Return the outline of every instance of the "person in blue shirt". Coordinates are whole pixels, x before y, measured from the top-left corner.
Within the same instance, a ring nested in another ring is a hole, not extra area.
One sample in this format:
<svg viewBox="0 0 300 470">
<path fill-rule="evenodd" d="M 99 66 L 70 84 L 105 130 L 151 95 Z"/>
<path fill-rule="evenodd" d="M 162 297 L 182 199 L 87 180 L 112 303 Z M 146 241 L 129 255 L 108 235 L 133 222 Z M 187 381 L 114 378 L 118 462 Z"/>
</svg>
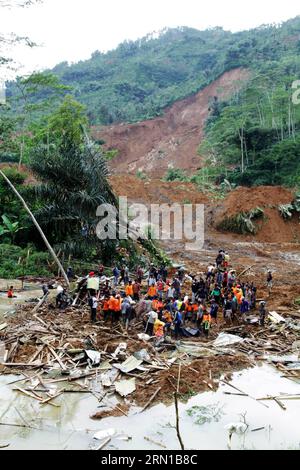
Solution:
<svg viewBox="0 0 300 470">
<path fill-rule="evenodd" d="M 244 321 L 246 320 L 246 316 L 250 309 L 249 307 L 249 303 L 243 296 L 241 306 L 240 305 L 240 310 L 242 317 Z"/>
<path fill-rule="evenodd" d="M 173 323 L 174 323 L 175 329 L 175 339 L 178 339 L 179 336 L 182 336 L 181 332 L 182 320 L 182 314 L 178 311 L 176 311 Z"/>
<path fill-rule="evenodd" d="M 117 287 L 119 283 L 120 270 L 119 270 L 117 266 L 115 266 L 113 270 L 114 282 L 114 286 Z"/>
</svg>

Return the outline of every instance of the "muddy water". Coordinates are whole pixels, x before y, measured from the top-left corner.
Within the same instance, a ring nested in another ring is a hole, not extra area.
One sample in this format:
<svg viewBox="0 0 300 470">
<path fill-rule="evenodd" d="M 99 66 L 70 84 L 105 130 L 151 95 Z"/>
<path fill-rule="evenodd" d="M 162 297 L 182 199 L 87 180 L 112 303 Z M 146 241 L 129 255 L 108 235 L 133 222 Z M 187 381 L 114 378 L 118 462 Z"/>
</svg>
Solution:
<svg viewBox="0 0 300 470">
<path fill-rule="evenodd" d="M 96 447 L 100 443 L 92 438 L 95 432 L 113 428 L 121 435 L 125 434 L 131 437 L 128 442 L 114 437 L 106 449 L 117 449 L 121 450 L 140 449 L 162 450 L 165 446 L 168 449 L 179 449 L 176 433 L 174 428 L 175 420 L 174 406 L 157 405 L 140 415 L 137 408 L 132 408 L 128 417 L 110 418 L 99 421 L 93 421 L 88 417 L 100 408 L 97 399 L 91 395 L 65 394 L 54 401 L 61 406 L 57 408 L 46 405 L 41 405 L 33 399 L 11 390 L 17 385 L 4 385 L 12 381 L 15 377 L 0 377 L 0 423 L 21 424 L 25 422 L 36 429 L 20 428 L 0 425 L 0 445 L 10 444 L 9 449 L 87 449 Z M 187 404 L 180 404 L 180 418 L 182 438 L 187 449 L 227 449 L 228 441 L 228 432 L 223 428 L 230 423 L 237 423 L 242 420 L 241 415 L 246 415 L 246 422 L 250 425 L 245 435 L 232 435 L 232 449 L 300 449 L 300 430 L 299 426 L 300 412 L 299 400 L 284 401 L 287 411 L 282 410 L 274 401 L 258 402 L 251 398 L 224 394 L 224 392 L 236 392 L 225 384 L 216 392 L 205 393 L 191 398 Z M 231 383 L 257 398 L 273 395 L 300 393 L 300 384 L 283 378 L 272 366 L 263 365 L 255 368 L 234 374 Z M 218 415 L 206 424 L 196 424 L 197 416 L 189 416 L 188 411 L 193 407 L 203 407 L 207 410 L 214 409 L 213 415 Z M 255 432 L 251 431 L 261 427 L 265 429 Z M 146 441 L 145 436 L 154 442 Z"/>
<path fill-rule="evenodd" d="M 40 297 L 42 293 L 41 286 L 38 284 L 25 284 L 23 290 L 21 291 L 22 286 L 20 281 L 12 280 L 4 280 L 0 279 L 0 296 L 0 321 L 4 320 L 3 319 L 3 314 L 6 312 L 10 312 L 14 310 L 16 305 L 21 304 L 31 298 L 35 298 Z M 14 286 L 16 298 L 12 299 L 8 299 L 6 291 L 10 286 Z"/>
</svg>

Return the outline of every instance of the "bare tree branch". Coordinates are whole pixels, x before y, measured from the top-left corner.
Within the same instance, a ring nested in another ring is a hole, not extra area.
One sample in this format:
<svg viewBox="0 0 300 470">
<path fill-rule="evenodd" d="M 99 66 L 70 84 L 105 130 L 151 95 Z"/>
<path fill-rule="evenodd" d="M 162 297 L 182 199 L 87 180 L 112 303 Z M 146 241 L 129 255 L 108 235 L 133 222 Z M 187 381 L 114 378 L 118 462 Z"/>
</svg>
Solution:
<svg viewBox="0 0 300 470">
<path fill-rule="evenodd" d="M 22 44 L 31 48 L 37 46 L 34 42 L 29 39 L 31 38 L 24 36 L 19 36 L 14 33 L 8 34 L 4 34 L 0 33 L 0 67 L 7 71 L 12 69 L 7 67 L 7 64 L 12 63 L 13 61 L 10 56 L 11 56 L 13 48 L 18 45 Z M 22 8 L 29 7 L 33 5 L 38 4 L 43 2 L 43 0 L 0 0 L 0 9 L 6 9 L 10 10 L 14 8 Z M 2 83 L 6 78 L 1 72 L 2 78 Z"/>
<path fill-rule="evenodd" d="M 0 8 L 11 8 L 20 7 L 22 8 L 30 6 L 34 4 L 41 3 L 42 3 L 43 0 L 0 0 Z"/>
</svg>

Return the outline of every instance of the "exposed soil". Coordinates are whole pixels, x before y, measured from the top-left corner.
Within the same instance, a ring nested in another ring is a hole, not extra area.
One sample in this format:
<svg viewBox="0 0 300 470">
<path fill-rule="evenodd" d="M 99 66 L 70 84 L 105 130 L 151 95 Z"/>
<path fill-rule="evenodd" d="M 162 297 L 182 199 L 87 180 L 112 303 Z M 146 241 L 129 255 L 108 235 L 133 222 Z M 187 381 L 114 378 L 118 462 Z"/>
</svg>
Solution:
<svg viewBox="0 0 300 470">
<path fill-rule="evenodd" d="M 230 240 L 237 239 L 249 242 L 272 243 L 294 243 L 298 245 L 300 241 L 300 217 L 296 215 L 290 220 L 284 220 L 280 214 L 278 207 L 282 204 L 287 204 L 293 202 L 294 194 L 291 190 L 280 187 L 265 186 L 254 188 L 241 187 L 231 192 L 222 200 L 215 200 L 211 194 L 202 192 L 193 183 L 177 182 L 165 182 L 158 178 L 142 180 L 132 175 L 114 175 L 109 178 L 113 188 L 118 196 L 127 196 L 130 202 L 141 202 L 145 204 L 171 204 L 175 203 L 190 204 L 205 204 L 205 227 L 207 240 L 213 240 L 221 236 L 215 227 L 226 217 L 230 217 L 242 212 L 247 212 L 260 206 L 264 210 L 265 216 L 263 220 L 257 222 L 259 229 L 257 235 L 233 235 L 229 233 L 223 235 Z"/>
<path fill-rule="evenodd" d="M 229 378 L 232 372 L 252 367 L 253 363 L 243 355 L 227 356 L 220 356 L 195 360 L 190 364 L 185 366 L 181 366 L 180 377 L 179 393 L 181 400 L 187 399 L 201 392 L 218 389 L 220 376 L 226 374 Z M 140 383 L 134 395 L 134 400 L 138 405 L 143 406 L 149 401 L 157 389 L 161 387 L 161 390 L 156 397 L 156 401 L 162 401 L 168 403 L 174 400 L 174 393 L 177 389 L 179 371 L 179 367 L 177 366 L 168 371 L 163 371 L 157 374 L 157 380 L 153 383 L 146 386 Z"/>
<path fill-rule="evenodd" d="M 167 204 L 180 203 L 207 204 L 209 203 L 209 199 L 207 195 L 197 190 L 196 186 L 192 183 L 170 182 L 166 182 L 159 179 L 154 179 L 142 180 L 133 175 L 127 175 L 126 176 L 116 175 L 111 176 L 110 179 L 111 184 L 116 194 L 120 196 L 127 196 L 130 201 L 138 202 L 142 202 L 146 204 Z"/>
<path fill-rule="evenodd" d="M 250 188 L 244 187 L 240 187 L 230 193 L 223 203 L 223 207 L 224 213 L 229 216 L 242 212 L 247 212 L 256 207 L 277 207 L 281 204 L 289 204 L 293 199 L 294 195 L 290 190 L 277 186 L 261 186 L 259 187 Z"/>
<path fill-rule="evenodd" d="M 235 91 L 239 90 L 242 85 L 249 77 L 249 70 L 238 68 L 227 72 L 211 84 L 198 93 L 183 100 L 177 102 L 165 111 L 161 117 L 135 124 L 121 124 L 108 127 L 93 127 L 92 131 L 93 137 L 106 142 L 106 149 L 118 149 L 120 154 L 111 161 L 111 167 L 115 173 L 135 173 L 139 170 L 152 175 L 163 175 L 169 167 L 184 169 L 189 172 L 193 172 L 202 166 L 202 160 L 197 151 L 204 134 L 204 128 L 209 112 L 211 100 L 215 97 L 224 100 L 230 97 Z"/>
<path fill-rule="evenodd" d="M 217 251 L 221 248 L 228 250 L 235 268 L 239 274 L 247 267 L 254 266 L 243 277 L 243 281 L 255 282 L 258 287 L 258 298 L 264 298 L 268 295 L 266 291 L 266 282 L 267 270 L 271 269 L 274 274 L 274 286 L 271 297 L 267 298 L 269 310 L 276 310 L 280 313 L 288 313 L 295 310 L 294 300 L 300 297 L 300 272 L 299 268 L 300 258 L 300 221 L 297 215 L 291 220 L 285 221 L 281 216 L 278 209 L 279 204 L 287 204 L 293 201 L 294 195 L 292 191 L 281 187 L 240 188 L 229 193 L 225 199 L 215 201 L 211 195 L 200 191 L 194 184 L 174 182 L 169 184 L 158 179 L 150 179 L 145 182 L 133 176 L 122 177 L 116 174 L 110 178 L 117 195 L 128 196 L 130 201 L 144 202 L 145 204 L 166 202 L 170 204 L 174 202 L 184 202 L 188 200 L 192 203 L 205 203 L 205 243 L 203 249 L 197 253 L 186 251 L 184 241 L 176 241 L 160 242 L 171 259 L 178 263 L 184 263 L 187 270 L 194 274 L 204 272 L 210 263 L 214 263 Z M 260 225 L 257 235 L 241 235 L 217 231 L 215 227 L 219 221 L 227 215 L 231 216 L 243 211 L 248 211 L 260 206 L 265 212 L 265 218 Z"/>
<path fill-rule="evenodd" d="M 228 197 L 217 207 L 215 214 L 215 226 L 226 217 L 231 217 L 242 212 L 247 212 L 259 207 L 263 209 L 265 214 L 264 220 L 257 222 L 259 230 L 255 238 L 251 235 L 245 236 L 245 239 L 268 243 L 286 243 L 295 242 L 299 243 L 300 239 L 300 221 L 299 216 L 295 215 L 292 220 L 284 220 L 279 211 L 278 206 L 291 203 L 294 198 L 294 193 L 290 190 L 281 187 L 261 186 L 262 187 L 250 188 L 241 187 L 229 193 Z"/>
<path fill-rule="evenodd" d="M 129 410 L 129 405 L 123 404 L 121 404 L 112 409 L 103 410 L 94 414 L 90 416 L 91 419 L 98 420 L 104 419 L 110 417 L 118 417 L 122 416 L 128 412 Z"/>
</svg>

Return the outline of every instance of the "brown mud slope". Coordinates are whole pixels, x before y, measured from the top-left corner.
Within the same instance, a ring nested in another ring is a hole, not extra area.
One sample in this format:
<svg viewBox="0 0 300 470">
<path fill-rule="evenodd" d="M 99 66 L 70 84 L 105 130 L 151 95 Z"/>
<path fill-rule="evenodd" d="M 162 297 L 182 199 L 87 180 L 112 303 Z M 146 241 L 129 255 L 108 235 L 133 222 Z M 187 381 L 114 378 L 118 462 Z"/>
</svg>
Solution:
<svg viewBox="0 0 300 470">
<path fill-rule="evenodd" d="M 218 79 L 198 93 L 183 100 L 177 102 L 165 111 L 161 117 L 135 124 L 121 124 L 108 127 L 94 127 L 92 131 L 93 137 L 105 141 L 107 149 L 119 149 L 119 155 L 111 163 L 112 169 L 118 173 L 143 171 L 149 174 L 161 176 L 169 167 L 180 168 L 193 172 L 201 166 L 201 157 L 196 153 L 204 133 L 204 126 L 209 114 L 209 110 L 211 99 L 216 96 L 221 100 L 229 98 L 242 84 L 249 76 L 249 70 L 238 68 L 225 73 Z"/>
<path fill-rule="evenodd" d="M 216 210 L 216 226 L 226 217 L 231 217 L 239 213 L 251 211 L 251 209 L 259 207 L 263 209 L 265 213 L 265 217 L 262 222 L 258 222 L 259 226 L 259 230 L 255 237 L 251 236 L 244 237 L 250 239 L 260 242 L 271 243 L 289 243 L 300 240 L 300 221 L 298 216 L 294 216 L 292 220 L 285 221 L 278 210 L 279 205 L 292 203 L 294 196 L 293 191 L 280 187 L 273 187 L 263 186 L 255 188 L 246 188 L 242 187 L 230 193 L 229 195 Z"/>
<path fill-rule="evenodd" d="M 110 182 L 115 193 L 119 196 L 127 196 L 129 200 L 136 202 L 142 202 L 146 204 L 168 204 L 179 203 L 208 204 L 209 200 L 206 195 L 198 191 L 196 187 L 193 183 L 179 182 L 165 182 L 159 179 L 142 180 L 132 175 L 121 176 L 119 175 L 114 175 L 110 177 Z"/>
<path fill-rule="evenodd" d="M 259 229 L 257 235 L 240 235 L 224 232 L 228 240 L 239 239 L 247 241 L 266 243 L 292 243 L 300 241 L 300 220 L 297 214 L 290 220 L 284 220 L 278 210 L 279 205 L 292 203 L 294 196 L 293 192 L 282 187 L 265 186 L 254 188 L 241 187 L 232 192 L 223 200 L 215 202 L 210 194 L 201 192 L 195 184 L 183 182 L 165 182 L 159 179 L 142 180 L 132 175 L 123 176 L 115 175 L 110 177 L 110 182 L 117 196 L 127 196 L 130 202 L 139 202 L 147 204 L 171 204 L 175 203 L 190 204 L 205 204 L 205 230 L 210 240 L 223 233 L 216 230 L 217 225 L 226 217 L 231 217 L 242 212 L 248 212 L 260 206 L 265 212 L 265 218 L 257 223 Z"/>
</svg>

